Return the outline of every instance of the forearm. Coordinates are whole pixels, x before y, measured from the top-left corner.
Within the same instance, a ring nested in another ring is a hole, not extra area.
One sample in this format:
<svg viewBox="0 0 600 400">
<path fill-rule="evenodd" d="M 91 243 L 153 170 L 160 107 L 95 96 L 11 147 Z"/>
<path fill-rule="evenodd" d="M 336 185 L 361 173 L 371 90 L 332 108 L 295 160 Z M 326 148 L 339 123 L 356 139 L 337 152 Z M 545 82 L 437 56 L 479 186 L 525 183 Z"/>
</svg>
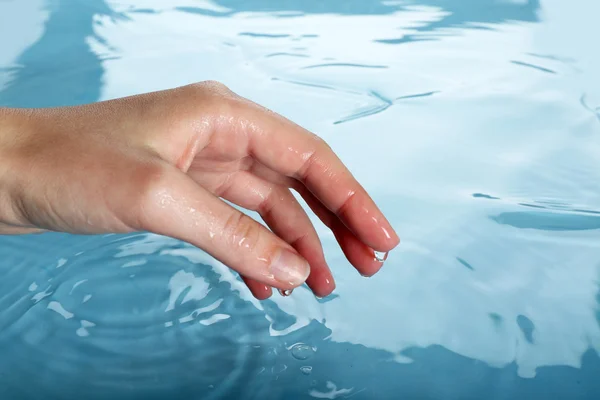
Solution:
<svg viewBox="0 0 600 400">
<path fill-rule="evenodd" d="M 17 234 L 30 233 L 40 231 L 28 223 L 20 209 L 19 202 L 20 188 L 26 187 L 26 182 L 19 182 L 19 173 L 16 160 L 25 137 L 31 133 L 30 122 L 32 111 L 3 108 L 0 107 L 0 234 Z"/>
</svg>

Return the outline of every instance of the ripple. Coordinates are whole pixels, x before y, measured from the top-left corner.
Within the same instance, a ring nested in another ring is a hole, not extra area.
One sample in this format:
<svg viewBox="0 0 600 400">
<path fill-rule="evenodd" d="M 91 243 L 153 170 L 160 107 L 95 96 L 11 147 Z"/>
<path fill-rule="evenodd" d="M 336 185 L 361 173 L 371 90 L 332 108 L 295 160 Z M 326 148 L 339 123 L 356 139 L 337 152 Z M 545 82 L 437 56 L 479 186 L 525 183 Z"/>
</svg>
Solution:
<svg viewBox="0 0 600 400">
<path fill-rule="evenodd" d="M 430 92 L 419 93 L 401 96 L 393 100 L 395 101 L 419 98 L 432 96 L 438 93 L 440 93 L 440 91 L 428 91 Z"/>
<path fill-rule="evenodd" d="M 196 7 L 184 6 L 180 6 L 173 9 L 178 11 L 192 14 L 196 14 L 213 17 L 227 17 L 233 14 L 233 12 L 226 9 L 217 9 L 215 10 L 206 8 Z"/>
<path fill-rule="evenodd" d="M 600 107 L 596 106 L 590 106 L 588 103 L 586 94 L 583 94 L 580 98 L 580 103 L 584 108 L 590 112 L 600 121 Z"/>
<path fill-rule="evenodd" d="M 481 199 L 500 200 L 506 204 L 536 210 L 534 211 L 507 211 L 488 217 L 501 225 L 508 225 L 516 228 L 525 229 L 532 229 L 550 231 L 583 231 L 600 229 L 600 211 L 587 207 L 579 205 L 574 205 L 558 199 L 524 200 L 513 199 L 511 200 L 504 200 L 499 197 L 478 193 L 474 193 L 472 197 Z"/>
<path fill-rule="evenodd" d="M 363 68 L 370 69 L 388 69 L 389 67 L 385 65 L 373 65 L 353 63 L 327 63 L 323 64 L 319 64 L 306 66 L 300 69 L 314 69 L 318 68 L 337 67 Z"/>
<path fill-rule="evenodd" d="M 335 91 L 337 92 L 351 94 L 361 95 L 364 93 L 359 91 L 345 88 L 338 86 L 318 83 L 286 79 L 276 78 L 278 77 L 274 77 L 270 80 L 285 82 L 290 84 L 303 86 L 322 89 Z"/>
<path fill-rule="evenodd" d="M 432 96 L 440 91 L 433 91 L 421 93 L 406 95 L 398 97 L 392 100 L 375 91 L 370 91 L 366 93 L 370 98 L 374 99 L 376 103 L 356 110 L 348 116 L 334 122 L 334 124 L 339 124 L 370 116 L 381 113 L 385 111 L 394 105 L 399 101 L 427 97 Z"/>
<path fill-rule="evenodd" d="M 310 375 L 312 372 L 312 366 L 301 366 L 300 369 L 301 373 L 305 375 Z"/>
<path fill-rule="evenodd" d="M 568 213 L 544 212 L 505 212 L 489 218 L 500 224 L 507 225 L 521 229 L 532 229 L 550 231 L 580 231 L 600 229 L 600 217 L 596 216 Z"/>
<path fill-rule="evenodd" d="M 139 8 L 135 9 L 131 9 L 126 12 L 131 13 L 151 14 L 157 14 L 159 11 L 153 9 L 147 8 Z"/>
<path fill-rule="evenodd" d="M 471 195 L 473 196 L 471 197 L 476 198 L 482 198 L 494 200 L 499 200 L 499 198 L 497 197 L 492 196 L 487 194 L 479 193 L 475 193 Z"/>
<path fill-rule="evenodd" d="M 292 36 L 289 34 L 275 34 L 267 33 L 247 32 L 242 32 L 237 35 L 240 36 L 244 36 L 256 38 L 265 38 L 270 39 L 287 38 Z"/>
<path fill-rule="evenodd" d="M 336 399 L 342 397 L 349 397 L 353 392 L 354 388 L 342 388 L 338 389 L 336 385 L 332 381 L 327 381 L 325 387 L 326 385 L 326 391 L 321 391 L 314 389 L 309 392 L 309 395 L 314 398 L 325 399 Z"/>
<path fill-rule="evenodd" d="M 555 61 L 557 61 L 568 64 L 572 64 L 576 62 L 576 60 L 572 58 L 559 56 L 550 54 L 545 54 L 531 53 L 532 52 L 526 54 L 529 55 L 533 57 L 544 59 Z"/>
<path fill-rule="evenodd" d="M 534 69 L 543 72 L 551 74 L 556 74 L 556 71 L 543 67 L 533 64 L 520 61 L 513 60 L 509 61 L 513 64 L 517 65 Z"/>
<path fill-rule="evenodd" d="M 369 106 L 355 110 L 353 113 L 334 122 L 335 125 L 340 124 L 352 121 L 374 115 L 378 114 L 387 110 L 392 104 L 383 104 L 381 105 L 373 106 Z"/>
<path fill-rule="evenodd" d="M 474 271 L 474 268 L 466 261 L 458 257 L 456 257 L 456 260 L 461 264 L 467 268 L 472 271 Z"/>
<path fill-rule="evenodd" d="M 309 56 L 304 54 L 296 53 L 280 52 L 276 52 L 278 53 L 271 53 L 266 55 L 265 58 L 282 57 L 289 57 L 304 58 L 308 58 Z"/>
<path fill-rule="evenodd" d="M 36 387 L 37 394 L 41 389 L 53 398 L 63 398 L 74 391 L 83 397 L 92 399 L 127 393 L 136 397 L 153 398 L 169 396 L 172 391 L 192 395 L 213 385 L 209 398 L 222 398 L 243 386 L 247 376 L 264 364 L 270 364 L 266 352 L 272 346 L 268 322 L 257 308 L 232 292 L 232 286 L 209 265 L 176 255 L 182 248 L 202 259 L 211 260 L 201 251 L 181 242 L 149 234 L 121 235 L 87 238 L 45 233 L 39 237 L 28 236 L 10 240 L 14 246 L 9 253 L 2 247 L 0 255 L 10 257 L 1 269 L 11 278 L 2 282 L 0 345 L 3 349 L 3 360 L 10 360 L 13 368 L 1 381 L 11 380 L 21 397 L 32 398 L 24 382 L 37 371 L 44 371 Z M 19 253 L 18 248 L 44 248 L 42 259 L 37 252 Z M 18 263 L 21 275 L 11 274 L 11 261 Z M 19 254 L 26 254 L 23 264 L 13 258 Z M 71 382 L 68 388 L 55 382 Z"/>
<path fill-rule="evenodd" d="M 357 109 L 350 114 L 333 122 L 336 125 L 352 121 L 384 112 L 392 106 L 405 100 L 409 100 L 427 97 L 440 93 L 438 90 L 411 94 L 401 96 L 391 99 L 374 90 L 366 90 L 362 91 L 353 89 L 350 89 L 339 86 L 310 82 L 285 79 L 274 77 L 272 81 L 280 81 L 292 84 L 321 89 L 335 91 L 341 93 L 356 95 L 366 97 L 370 103 L 365 106 Z"/>
<path fill-rule="evenodd" d="M 408 35 L 400 38 L 388 39 L 378 39 L 374 40 L 375 43 L 379 43 L 389 45 L 394 45 L 410 43 L 417 42 L 425 42 L 437 40 L 437 37 L 431 36 L 433 37 L 417 37 Z"/>
</svg>

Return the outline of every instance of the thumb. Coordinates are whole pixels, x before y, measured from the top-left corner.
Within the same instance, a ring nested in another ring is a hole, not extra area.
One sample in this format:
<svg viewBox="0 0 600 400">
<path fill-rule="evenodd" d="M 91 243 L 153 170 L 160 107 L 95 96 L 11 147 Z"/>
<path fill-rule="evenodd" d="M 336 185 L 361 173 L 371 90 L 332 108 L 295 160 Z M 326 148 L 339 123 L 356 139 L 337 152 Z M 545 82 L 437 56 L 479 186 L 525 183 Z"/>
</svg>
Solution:
<svg viewBox="0 0 600 400">
<path fill-rule="evenodd" d="M 196 183 L 189 177 L 178 169 L 168 166 L 147 187 L 141 201 L 134 209 L 139 210 L 135 219 L 139 229 L 180 239 L 198 247 L 242 275 L 278 289 L 292 289 L 303 284 L 309 275 L 310 269 L 308 262 L 303 258 L 289 245 L 262 225 L 218 198 Z"/>
</svg>

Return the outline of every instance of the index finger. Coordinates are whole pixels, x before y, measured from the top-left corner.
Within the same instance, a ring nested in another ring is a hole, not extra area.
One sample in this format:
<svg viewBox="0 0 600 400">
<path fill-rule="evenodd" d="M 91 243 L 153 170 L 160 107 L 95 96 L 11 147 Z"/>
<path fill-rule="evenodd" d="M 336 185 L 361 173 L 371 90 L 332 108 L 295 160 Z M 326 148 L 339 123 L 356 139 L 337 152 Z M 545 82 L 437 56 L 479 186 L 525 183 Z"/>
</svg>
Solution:
<svg viewBox="0 0 600 400">
<path fill-rule="evenodd" d="M 321 138 L 281 116 L 259 107 L 247 107 L 247 115 L 243 115 L 249 134 L 249 154 L 269 168 L 282 174 L 296 179 L 304 184 L 326 208 L 338 216 L 343 223 L 362 241 L 374 250 L 386 252 L 398 245 L 399 238 L 389 222 L 365 190 L 327 144 Z"/>
</svg>

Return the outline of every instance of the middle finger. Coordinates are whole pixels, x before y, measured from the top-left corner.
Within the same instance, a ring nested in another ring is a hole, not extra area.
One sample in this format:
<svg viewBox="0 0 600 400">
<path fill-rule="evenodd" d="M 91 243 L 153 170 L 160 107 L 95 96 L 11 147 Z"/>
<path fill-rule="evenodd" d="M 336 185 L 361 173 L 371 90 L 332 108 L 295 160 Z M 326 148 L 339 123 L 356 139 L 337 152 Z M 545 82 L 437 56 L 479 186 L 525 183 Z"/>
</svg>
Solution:
<svg viewBox="0 0 600 400">
<path fill-rule="evenodd" d="M 288 188 L 268 182 L 246 171 L 240 171 L 232 176 L 216 195 L 228 200 L 241 207 L 258 212 L 272 231 L 297 250 L 310 263 L 311 271 L 306 283 L 317 296 L 322 297 L 328 296 L 335 288 L 335 283 L 325 259 L 321 243 L 314 227 L 307 214 Z"/>
</svg>

